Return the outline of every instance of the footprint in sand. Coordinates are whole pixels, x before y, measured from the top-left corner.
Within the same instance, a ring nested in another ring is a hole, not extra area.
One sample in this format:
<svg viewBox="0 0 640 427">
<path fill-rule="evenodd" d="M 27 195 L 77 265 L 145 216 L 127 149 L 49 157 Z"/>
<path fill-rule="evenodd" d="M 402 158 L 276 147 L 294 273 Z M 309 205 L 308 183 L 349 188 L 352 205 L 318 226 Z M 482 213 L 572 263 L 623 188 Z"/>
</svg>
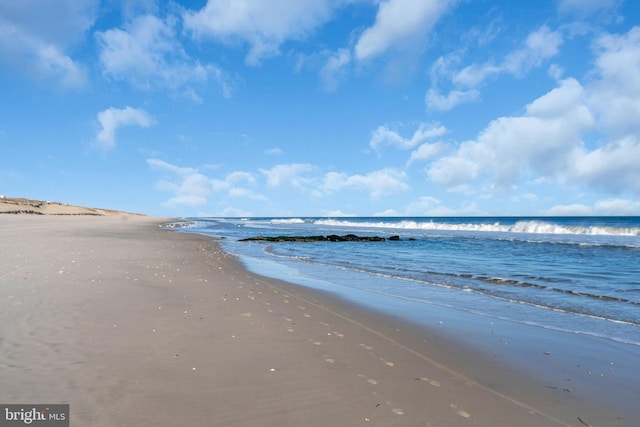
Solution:
<svg viewBox="0 0 640 427">
<path fill-rule="evenodd" d="M 441 384 L 438 381 L 430 379 L 426 377 L 420 377 L 416 379 L 427 382 L 433 386 L 436 387 L 440 387 Z"/>
<path fill-rule="evenodd" d="M 458 415 L 463 417 L 465 418 L 469 418 L 470 416 L 471 415 L 467 412 L 461 409 L 460 406 L 459 406 L 455 404 L 450 404 L 450 407 L 455 410 Z"/>
<path fill-rule="evenodd" d="M 381 358 L 380 357 L 380 361 L 381 361 L 387 366 L 392 367 L 396 365 L 392 362 L 385 360 L 387 359 Z"/>
</svg>

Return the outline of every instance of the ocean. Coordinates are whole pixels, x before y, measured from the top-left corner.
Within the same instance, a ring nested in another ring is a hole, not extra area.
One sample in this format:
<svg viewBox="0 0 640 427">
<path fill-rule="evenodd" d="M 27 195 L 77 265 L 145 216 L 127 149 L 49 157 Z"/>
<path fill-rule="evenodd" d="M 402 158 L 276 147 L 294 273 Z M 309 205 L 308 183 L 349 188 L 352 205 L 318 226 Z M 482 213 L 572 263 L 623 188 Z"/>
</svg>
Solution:
<svg viewBox="0 0 640 427">
<path fill-rule="evenodd" d="M 636 350 L 640 345 L 640 217 L 367 217 L 319 218 L 192 218 L 184 230 L 218 238 L 224 250 L 237 256 L 253 272 L 328 291 L 363 305 L 417 322 L 431 322 L 438 317 L 452 319 L 451 313 L 464 314 L 466 319 L 480 318 L 484 323 L 501 322 L 592 337 Z M 331 234 L 386 237 L 384 242 L 289 242 L 239 241 L 254 236 L 306 236 Z M 388 240 L 392 236 L 398 236 L 399 240 Z"/>
</svg>

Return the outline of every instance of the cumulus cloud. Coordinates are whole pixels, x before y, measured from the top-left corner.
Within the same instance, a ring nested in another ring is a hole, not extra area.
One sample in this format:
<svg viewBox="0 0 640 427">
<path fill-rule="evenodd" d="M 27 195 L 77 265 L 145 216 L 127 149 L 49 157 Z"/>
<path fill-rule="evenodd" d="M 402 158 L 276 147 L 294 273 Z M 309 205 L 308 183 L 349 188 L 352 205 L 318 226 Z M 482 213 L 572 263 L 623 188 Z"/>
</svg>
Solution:
<svg viewBox="0 0 640 427">
<path fill-rule="evenodd" d="M 139 126 L 145 128 L 149 127 L 155 124 L 155 119 L 144 110 L 127 106 L 122 109 L 111 107 L 97 114 L 97 118 L 101 128 L 96 137 L 96 144 L 104 149 L 110 149 L 116 146 L 115 134 L 118 129 L 123 126 Z"/>
<path fill-rule="evenodd" d="M 184 206 L 203 206 L 208 204 L 211 197 L 217 192 L 234 199 L 247 199 L 262 202 L 267 201 L 267 197 L 245 187 L 256 185 L 256 180 L 252 173 L 241 171 L 231 172 L 222 179 L 212 179 L 200 172 L 198 168 L 176 166 L 160 159 L 147 159 L 148 166 L 155 170 L 170 174 L 158 181 L 157 188 L 163 191 L 172 193 L 173 197 L 162 204 L 169 207 Z M 230 215 L 231 211 L 224 210 Z"/>
<path fill-rule="evenodd" d="M 273 188 L 287 185 L 303 189 L 314 179 L 308 174 L 316 169 L 315 167 L 309 164 L 280 164 L 268 169 L 258 169 L 267 178 L 267 186 Z"/>
<path fill-rule="evenodd" d="M 640 196 L 640 140 L 634 136 L 629 136 L 621 140 L 609 143 L 590 152 L 586 152 L 576 161 L 574 173 L 576 179 L 595 188 L 616 194 L 631 191 Z"/>
<path fill-rule="evenodd" d="M 433 143 L 425 143 L 421 145 L 415 150 L 411 154 L 409 159 L 407 162 L 408 166 L 414 162 L 427 160 L 435 157 L 441 154 L 447 150 L 447 145 L 440 141 Z"/>
<path fill-rule="evenodd" d="M 640 214 L 640 201 L 616 198 L 597 200 L 592 206 L 581 204 L 557 205 L 540 212 L 541 215 L 560 216 L 578 216 L 601 215 L 636 215 Z"/>
<path fill-rule="evenodd" d="M 200 173 L 195 169 L 187 167 L 179 167 L 159 159 L 147 159 L 147 164 L 152 168 L 156 170 L 168 172 L 171 174 L 171 178 L 162 179 L 158 182 L 157 186 L 160 190 L 175 194 L 163 204 L 172 207 L 181 205 L 188 206 L 201 206 L 206 205 L 212 192 L 211 182 L 206 176 Z"/>
<path fill-rule="evenodd" d="M 453 153 L 438 159 L 429 166 L 428 173 L 431 180 L 453 191 L 463 191 L 487 181 L 494 190 L 507 191 L 516 187 L 522 179 L 533 178 L 537 182 L 554 182 L 575 186 L 585 185 L 611 195 L 629 194 L 640 195 L 640 123 L 637 119 L 640 113 L 640 28 L 634 27 L 629 32 L 619 35 L 605 34 L 598 37 L 594 44 L 594 67 L 584 85 L 573 78 L 562 79 L 556 87 L 526 106 L 524 115 L 509 117 L 501 117 L 494 120 L 473 140 L 461 143 Z M 574 206 L 565 207 L 559 206 L 552 212 L 580 212 L 582 208 Z"/>
<path fill-rule="evenodd" d="M 602 122 L 615 137 L 619 137 L 629 134 L 640 134 L 640 80 L 640 27 L 634 27 L 628 33 L 620 35 L 614 34 L 605 34 L 598 38 L 593 46 L 596 54 L 595 68 L 594 72 L 597 77 L 591 88 L 590 102 L 598 113 Z"/>
<path fill-rule="evenodd" d="M 462 143 L 455 153 L 437 160 L 429 169 L 429 175 L 432 180 L 450 189 L 464 190 L 467 184 L 481 176 L 488 176 L 495 188 L 501 190 L 506 190 L 512 187 L 522 174 L 531 171 L 547 176 L 558 177 L 566 173 L 581 148 L 583 134 L 594 127 L 595 121 L 590 111 L 584 104 L 584 89 L 575 79 L 567 79 L 558 87 L 528 105 L 524 116 L 510 117 L 502 117 L 492 121 L 480 134 L 476 140 Z"/>
<path fill-rule="evenodd" d="M 292 39 L 303 39 L 323 24 L 330 18 L 332 9 L 339 3 L 334 0 L 309 0 L 304 2 L 297 0 L 283 0 L 275 2 L 266 2 L 262 0 L 208 0 L 206 5 L 198 11 L 186 11 L 183 16 L 185 27 L 197 37 L 203 37 L 208 36 L 221 41 L 232 41 L 239 40 L 249 44 L 250 48 L 245 60 L 247 64 L 258 65 L 263 58 L 279 54 L 280 46 L 285 42 Z"/>
<path fill-rule="evenodd" d="M 557 205 L 547 209 L 541 211 L 539 215 L 550 216 L 586 216 L 593 215 L 593 210 L 591 207 L 581 204 L 570 204 L 568 205 Z"/>
<path fill-rule="evenodd" d="M 640 201 L 623 199 L 605 199 L 595 202 L 594 209 L 599 215 L 640 215 Z"/>
<path fill-rule="evenodd" d="M 434 197 L 428 196 L 423 196 L 408 205 L 405 210 L 405 215 L 416 216 L 467 216 L 486 215 L 486 212 L 482 211 L 473 203 L 470 204 L 457 209 L 444 206 L 440 200 Z"/>
<path fill-rule="evenodd" d="M 118 80 L 125 80 L 138 88 L 147 90 L 158 89 L 183 90 L 186 96 L 199 99 L 192 85 L 201 85 L 212 79 L 221 85 L 223 95 L 230 96 L 231 87 L 218 67 L 210 64 L 203 64 L 190 58 L 176 38 L 174 18 L 163 20 L 151 15 L 143 15 L 137 17 L 123 28 L 116 28 L 95 34 L 100 46 L 100 61 L 104 74 Z"/>
<path fill-rule="evenodd" d="M 404 191 L 410 189 L 406 183 L 407 177 L 405 173 L 392 168 L 385 169 L 371 172 L 365 175 L 357 174 L 353 175 L 349 175 L 345 173 L 331 172 L 325 174 L 322 190 L 327 193 L 331 193 L 345 189 L 349 189 L 364 190 L 370 193 L 371 198 L 375 200 L 387 195 L 393 194 L 400 191 Z"/>
<path fill-rule="evenodd" d="M 391 146 L 400 149 L 410 149 L 428 139 L 444 135 L 448 131 L 445 127 L 439 124 L 434 124 L 420 123 L 417 129 L 410 138 L 404 138 L 395 130 L 391 129 L 388 124 L 380 126 L 373 131 L 369 144 L 373 149 L 377 150 L 385 146 Z"/>
<path fill-rule="evenodd" d="M 413 45 L 420 42 L 433 27 L 447 10 L 454 5 L 456 1 L 447 1 L 425 0 L 421 1 L 407 0 L 387 0 L 380 3 L 374 25 L 366 29 L 359 38 L 354 49 L 355 57 L 359 60 L 364 60 L 372 58 L 384 53 L 392 47 Z"/>
<path fill-rule="evenodd" d="M 70 56 L 68 51 L 80 43 L 85 33 L 93 24 L 96 18 L 99 4 L 99 0 L 62 0 L 55 2 L 39 2 L 31 0 L 0 2 L 0 60 L 21 71 L 37 81 L 45 83 L 52 82 L 56 88 L 64 90 L 81 88 L 86 84 L 88 77 L 85 66 Z"/>
</svg>

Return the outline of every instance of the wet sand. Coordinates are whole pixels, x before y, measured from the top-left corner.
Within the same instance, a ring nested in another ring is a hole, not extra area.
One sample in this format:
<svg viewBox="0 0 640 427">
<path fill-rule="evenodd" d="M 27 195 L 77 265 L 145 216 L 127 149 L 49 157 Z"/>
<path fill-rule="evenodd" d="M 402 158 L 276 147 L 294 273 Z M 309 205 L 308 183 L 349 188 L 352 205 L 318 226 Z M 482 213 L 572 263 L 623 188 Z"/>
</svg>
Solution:
<svg viewBox="0 0 640 427">
<path fill-rule="evenodd" d="M 4 403 L 70 403 L 72 426 L 526 426 L 638 426 L 638 420 L 584 400 L 571 390 L 549 387 L 526 379 L 426 329 L 403 323 L 400 319 L 382 316 L 321 292 L 254 275 L 205 237 L 161 229 L 162 219 L 137 216 L 69 217 L 0 215 L 0 401 Z"/>
</svg>

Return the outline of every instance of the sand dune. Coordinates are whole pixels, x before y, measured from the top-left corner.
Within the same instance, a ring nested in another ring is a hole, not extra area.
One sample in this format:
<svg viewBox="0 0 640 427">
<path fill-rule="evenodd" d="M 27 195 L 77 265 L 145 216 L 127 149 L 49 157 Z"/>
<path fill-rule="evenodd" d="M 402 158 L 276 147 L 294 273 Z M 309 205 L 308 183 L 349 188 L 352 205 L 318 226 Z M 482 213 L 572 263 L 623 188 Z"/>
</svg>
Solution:
<svg viewBox="0 0 640 427">
<path fill-rule="evenodd" d="M 95 216 L 114 215 L 140 215 L 136 214 L 107 209 L 94 208 L 70 205 L 62 203 L 46 201 L 33 200 L 22 198 L 12 198 L 0 197 L 0 214 L 23 214 L 46 215 L 91 215 Z"/>
</svg>

